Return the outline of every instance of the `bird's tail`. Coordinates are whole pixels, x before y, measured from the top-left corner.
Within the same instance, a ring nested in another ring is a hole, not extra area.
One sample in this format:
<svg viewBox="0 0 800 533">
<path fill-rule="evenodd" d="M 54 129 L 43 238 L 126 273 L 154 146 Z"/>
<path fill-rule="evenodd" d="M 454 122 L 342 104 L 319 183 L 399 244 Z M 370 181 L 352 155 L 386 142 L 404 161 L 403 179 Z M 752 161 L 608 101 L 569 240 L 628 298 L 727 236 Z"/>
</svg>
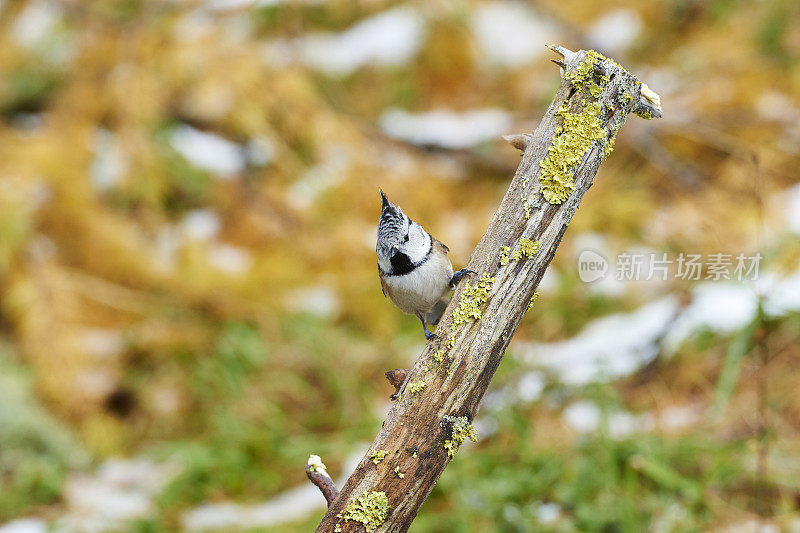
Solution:
<svg viewBox="0 0 800 533">
<path fill-rule="evenodd" d="M 434 325 L 438 324 L 447 306 L 449 299 L 442 299 L 437 302 L 429 312 L 424 315 L 425 320 L 427 324 Z"/>
</svg>

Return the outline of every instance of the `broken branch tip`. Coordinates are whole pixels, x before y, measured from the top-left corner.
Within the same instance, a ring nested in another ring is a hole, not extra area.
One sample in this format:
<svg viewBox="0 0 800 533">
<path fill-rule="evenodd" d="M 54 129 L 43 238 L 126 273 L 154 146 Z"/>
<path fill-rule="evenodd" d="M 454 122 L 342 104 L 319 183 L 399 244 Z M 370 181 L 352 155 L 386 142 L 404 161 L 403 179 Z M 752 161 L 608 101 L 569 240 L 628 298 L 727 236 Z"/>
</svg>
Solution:
<svg viewBox="0 0 800 533">
<path fill-rule="evenodd" d="M 531 134 L 510 134 L 502 136 L 502 138 L 515 148 L 521 151 L 525 151 L 532 137 Z"/>
<path fill-rule="evenodd" d="M 312 483 L 319 488 L 327 502 L 329 508 L 338 494 L 339 491 L 328 473 L 324 464 L 319 456 L 311 454 L 305 467 L 305 471 L 307 476 Z"/>
</svg>

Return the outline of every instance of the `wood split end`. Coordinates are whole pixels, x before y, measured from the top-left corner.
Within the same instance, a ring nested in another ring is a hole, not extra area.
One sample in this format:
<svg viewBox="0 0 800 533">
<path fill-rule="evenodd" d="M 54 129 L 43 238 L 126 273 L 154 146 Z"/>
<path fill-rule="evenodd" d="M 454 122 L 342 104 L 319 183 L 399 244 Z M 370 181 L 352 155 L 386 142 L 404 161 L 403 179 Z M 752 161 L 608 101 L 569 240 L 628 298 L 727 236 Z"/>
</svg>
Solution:
<svg viewBox="0 0 800 533">
<path fill-rule="evenodd" d="M 559 45 L 553 44 L 548 44 L 547 47 L 560 55 L 565 59 L 564 63 L 569 63 L 579 54 Z M 558 64 L 563 67 L 560 63 L 556 63 Z"/>
<path fill-rule="evenodd" d="M 661 118 L 663 114 L 660 97 L 658 94 L 648 87 L 646 83 L 641 82 L 639 99 L 632 111 L 636 114 L 644 118 Z"/>
<path fill-rule="evenodd" d="M 642 95 L 639 100 L 633 108 L 632 112 L 641 117 L 647 119 L 656 118 L 660 118 L 664 115 L 660 105 L 656 105 L 652 102 L 648 100 Z"/>
</svg>

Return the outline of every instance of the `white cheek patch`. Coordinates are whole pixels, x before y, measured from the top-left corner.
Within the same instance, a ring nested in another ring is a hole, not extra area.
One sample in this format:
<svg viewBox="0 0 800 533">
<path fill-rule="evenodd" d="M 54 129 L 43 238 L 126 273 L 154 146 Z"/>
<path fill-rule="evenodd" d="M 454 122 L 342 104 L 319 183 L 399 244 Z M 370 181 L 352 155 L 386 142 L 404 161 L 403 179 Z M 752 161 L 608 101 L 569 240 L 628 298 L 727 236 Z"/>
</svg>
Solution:
<svg viewBox="0 0 800 533">
<path fill-rule="evenodd" d="M 421 226 L 412 223 L 409 229 L 409 241 L 405 244 L 404 248 L 412 263 L 420 263 L 427 255 L 431 248 L 431 239 Z"/>
<path fill-rule="evenodd" d="M 391 262 L 384 256 L 380 254 L 378 254 L 377 258 L 378 264 L 380 268 L 383 272 L 391 272 Z"/>
</svg>

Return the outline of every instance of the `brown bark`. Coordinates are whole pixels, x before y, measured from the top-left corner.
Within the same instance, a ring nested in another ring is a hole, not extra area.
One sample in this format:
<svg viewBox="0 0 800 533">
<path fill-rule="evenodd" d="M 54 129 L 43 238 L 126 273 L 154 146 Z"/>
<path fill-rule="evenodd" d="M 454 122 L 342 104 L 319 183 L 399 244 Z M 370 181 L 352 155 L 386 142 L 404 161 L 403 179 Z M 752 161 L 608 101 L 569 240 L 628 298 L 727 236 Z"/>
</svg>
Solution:
<svg viewBox="0 0 800 533">
<path fill-rule="evenodd" d="M 324 469 L 320 471 L 310 464 L 306 464 L 305 468 L 306 474 L 309 479 L 322 493 L 329 507 L 339 492 L 333 481 Z"/>
<path fill-rule="evenodd" d="M 386 371 L 385 375 L 390 384 L 395 387 L 395 392 L 389 397 L 392 399 L 396 399 L 399 392 L 408 374 L 408 369 L 392 369 L 394 370 Z"/>
<path fill-rule="evenodd" d="M 472 421 L 489 384 L 581 199 L 590 186 L 609 144 L 631 111 L 644 116 L 662 116 L 657 96 L 623 68 L 603 58 L 592 64 L 593 56 L 550 45 L 564 58 L 558 61 L 566 75 L 542 121 L 532 135 L 514 136 L 508 140 L 524 151 L 523 158 L 490 225 L 466 265 L 479 274 L 459 285 L 436 331 L 440 338 L 430 341 L 412 369 L 403 396 L 394 404 L 369 450 L 328 509 L 316 531 L 364 531 L 365 527 L 360 521 L 348 519 L 347 506 L 355 504 L 357 498 L 383 492 L 388 498 L 388 512 L 384 518 L 379 511 L 370 528 L 383 532 L 405 532 L 462 440 L 470 432 L 464 423 Z M 564 202 L 556 206 L 543 199 L 540 162 L 548 158 L 548 149 L 562 132 L 563 117 L 557 113 L 561 108 L 576 114 L 595 101 L 600 104 L 603 139 L 593 141 L 573 172 L 574 190 Z M 474 298 L 469 306 L 471 290 L 485 273 L 494 278 L 483 286 L 488 289 L 485 302 Z M 459 306 L 464 311 L 481 310 L 479 319 L 457 320 Z M 386 457 L 376 464 L 370 457 L 377 451 L 386 451 Z M 534 253 L 524 245 L 538 240 L 538 250 Z M 586 83 L 587 63 L 594 83 Z"/>
</svg>

